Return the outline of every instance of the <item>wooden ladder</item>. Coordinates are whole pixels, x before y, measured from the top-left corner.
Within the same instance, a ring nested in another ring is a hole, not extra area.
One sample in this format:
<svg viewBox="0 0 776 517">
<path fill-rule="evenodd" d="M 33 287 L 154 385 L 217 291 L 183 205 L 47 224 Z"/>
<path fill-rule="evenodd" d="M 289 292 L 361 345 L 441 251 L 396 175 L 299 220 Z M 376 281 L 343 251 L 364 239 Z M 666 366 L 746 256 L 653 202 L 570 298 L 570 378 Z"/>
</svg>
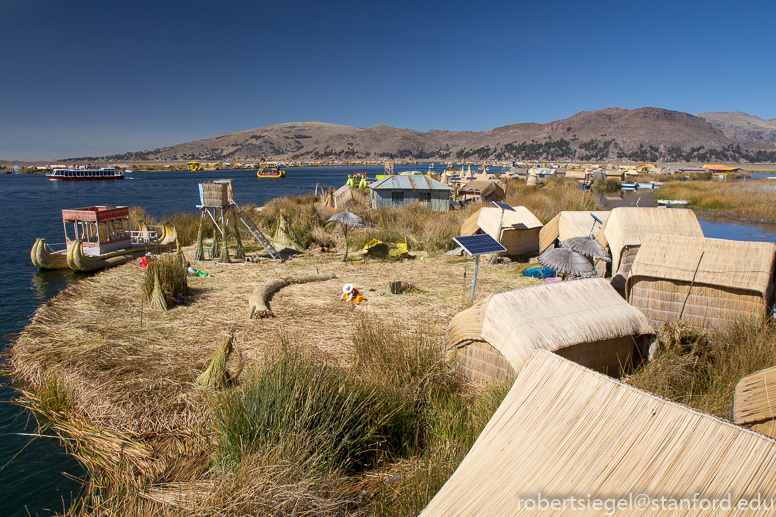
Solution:
<svg viewBox="0 0 776 517">
<path fill-rule="evenodd" d="M 282 262 L 282 258 L 273 245 L 260 229 L 255 224 L 249 216 L 232 200 L 230 200 L 230 205 L 235 213 L 235 214 L 250 232 L 263 247 L 276 263 L 280 264 Z"/>
</svg>

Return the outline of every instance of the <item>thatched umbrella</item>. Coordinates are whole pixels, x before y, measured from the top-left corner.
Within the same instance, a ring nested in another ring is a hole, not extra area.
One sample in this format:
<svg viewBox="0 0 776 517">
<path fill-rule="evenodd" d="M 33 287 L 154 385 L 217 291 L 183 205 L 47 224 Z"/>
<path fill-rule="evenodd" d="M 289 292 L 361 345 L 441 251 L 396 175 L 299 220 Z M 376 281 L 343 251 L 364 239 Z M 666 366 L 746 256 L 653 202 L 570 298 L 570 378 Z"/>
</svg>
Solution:
<svg viewBox="0 0 776 517">
<path fill-rule="evenodd" d="M 342 261 L 345 262 L 348 254 L 348 247 L 347 234 L 349 228 L 365 228 L 366 224 L 364 220 L 357 215 L 346 210 L 343 212 L 337 213 L 328 220 L 328 222 L 335 222 L 340 224 L 343 228 L 344 237 L 345 241 L 344 252 Z"/>
<path fill-rule="evenodd" d="M 591 237 L 583 236 L 573 237 L 560 242 L 560 246 L 563 248 L 568 248 L 576 252 L 596 260 L 601 260 L 605 262 L 611 262 L 610 256 L 605 247 L 596 240 Z"/>
<path fill-rule="evenodd" d="M 538 260 L 541 265 L 552 269 L 561 274 L 564 278 L 569 275 L 577 277 L 592 277 L 598 275 L 592 263 L 587 257 L 568 248 L 555 248 L 550 249 L 539 255 Z"/>
</svg>

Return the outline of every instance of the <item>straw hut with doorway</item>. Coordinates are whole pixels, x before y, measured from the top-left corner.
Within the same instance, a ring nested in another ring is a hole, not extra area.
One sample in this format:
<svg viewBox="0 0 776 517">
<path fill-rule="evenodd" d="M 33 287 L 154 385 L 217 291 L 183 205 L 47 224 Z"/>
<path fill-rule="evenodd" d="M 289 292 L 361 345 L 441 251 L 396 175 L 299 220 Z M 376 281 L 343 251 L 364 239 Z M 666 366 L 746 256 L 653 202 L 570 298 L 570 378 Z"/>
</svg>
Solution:
<svg viewBox="0 0 776 517">
<path fill-rule="evenodd" d="M 512 517 L 546 515 L 575 499 L 576 509 L 568 505 L 563 515 L 616 515 L 620 517 L 659 515 L 661 507 L 673 515 L 768 515 L 762 504 L 776 492 L 776 441 L 729 422 L 644 392 L 545 351 L 536 351 L 458 468 L 424 509 L 419 517 L 467 516 Z M 752 501 L 742 508 L 738 501 Z M 718 498 L 712 510 L 712 497 Z"/>
<path fill-rule="evenodd" d="M 631 207 L 619 207 L 611 210 L 610 214 L 598 235 L 597 240 L 603 245 L 609 247 L 612 260 L 611 266 L 613 286 L 624 293 L 625 283 L 633 262 L 644 238 L 650 234 L 675 235 L 694 237 L 704 237 L 703 232 L 694 211 L 687 209 L 645 208 Z"/>
<path fill-rule="evenodd" d="M 605 279 L 592 279 L 558 282 L 495 293 L 456 315 L 446 330 L 446 349 L 455 352 L 460 373 L 465 379 L 478 384 L 513 380 L 535 350 L 547 350 L 599 371 L 618 376 L 620 371 L 638 363 L 652 339 L 653 330 L 642 313 L 626 303 Z"/>
<path fill-rule="evenodd" d="M 738 320 L 764 319 L 774 303 L 774 268 L 776 264 L 776 244 L 763 242 L 749 242 L 707 238 L 651 234 L 644 239 L 632 265 L 626 285 L 626 299 L 645 314 L 655 328 L 664 323 L 681 319 L 699 327 L 722 328 Z"/>
<path fill-rule="evenodd" d="M 467 182 L 460 187 L 458 191 L 459 196 L 465 201 L 474 200 L 478 198 L 481 202 L 488 203 L 495 201 L 501 202 L 504 198 L 505 194 L 501 186 L 495 180 L 476 180 Z"/>
<path fill-rule="evenodd" d="M 546 224 L 543 227 L 540 232 L 540 247 L 539 251 L 542 252 L 564 240 L 574 237 L 584 236 L 588 236 L 592 230 L 592 236 L 597 237 L 601 230 L 601 224 L 598 224 L 588 211 L 562 211 Z M 609 215 L 609 211 L 595 211 L 594 214 L 605 223 Z"/>
<path fill-rule="evenodd" d="M 507 250 L 505 254 L 511 256 L 522 256 L 534 254 L 538 254 L 539 248 L 539 234 L 543 225 L 531 211 L 523 206 L 513 207 L 514 211 L 504 211 L 502 220 L 502 209 L 495 207 L 485 207 L 481 208 L 467 219 L 461 227 L 461 235 L 466 236 L 481 233 L 486 233 L 501 243 Z"/>
<path fill-rule="evenodd" d="M 348 185 L 344 185 L 338 189 L 333 193 L 334 207 L 337 210 L 343 210 L 355 204 L 363 205 L 367 205 L 367 198 L 365 194 L 358 189 Z"/>
</svg>

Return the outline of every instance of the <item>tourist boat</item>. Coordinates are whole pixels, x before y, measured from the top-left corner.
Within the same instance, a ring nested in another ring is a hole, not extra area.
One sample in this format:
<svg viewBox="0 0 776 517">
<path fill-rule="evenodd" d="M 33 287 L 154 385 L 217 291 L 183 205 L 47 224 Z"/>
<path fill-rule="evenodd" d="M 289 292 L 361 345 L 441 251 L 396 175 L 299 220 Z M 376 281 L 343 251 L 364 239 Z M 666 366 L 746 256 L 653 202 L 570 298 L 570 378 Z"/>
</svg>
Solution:
<svg viewBox="0 0 776 517">
<path fill-rule="evenodd" d="M 279 167 L 262 167 L 257 172 L 257 177 L 262 178 L 284 178 L 286 174 L 285 170 L 284 170 Z"/>
<path fill-rule="evenodd" d="M 65 249 L 53 250 L 44 238 L 37 239 L 32 248 L 30 257 L 33 264 L 42 269 L 71 269 L 75 271 L 93 271 L 122 264 L 139 257 L 149 251 L 158 252 L 171 246 L 177 240 L 177 230 L 170 224 L 163 224 L 161 232 L 149 229 L 142 221 L 138 223 L 139 231 L 130 231 L 128 207 L 123 206 L 112 208 L 104 206 L 92 206 L 82 208 L 61 210 L 65 232 Z"/>
<path fill-rule="evenodd" d="M 103 180 L 124 179 L 124 173 L 113 167 L 106 167 L 102 168 L 68 168 L 56 169 L 46 174 L 49 180 L 56 181 L 72 181 L 95 180 Z"/>
<path fill-rule="evenodd" d="M 203 166 L 197 161 L 191 161 L 187 162 L 187 169 L 190 171 L 200 171 L 204 170 Z"/>
</svg>

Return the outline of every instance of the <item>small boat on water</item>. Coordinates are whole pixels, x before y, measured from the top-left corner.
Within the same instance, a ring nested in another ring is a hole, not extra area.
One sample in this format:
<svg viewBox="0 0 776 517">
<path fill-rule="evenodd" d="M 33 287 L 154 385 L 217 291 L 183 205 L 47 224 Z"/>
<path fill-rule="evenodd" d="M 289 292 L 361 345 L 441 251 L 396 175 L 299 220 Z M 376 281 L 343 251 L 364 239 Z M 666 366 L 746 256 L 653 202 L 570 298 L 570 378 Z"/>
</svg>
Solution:
<svg viewBox="0 0 776 517">
<path fill-rule="evenodd" d="M 113 167 L 107 167 L 99 168 L 93 167 L 91 168 L 59 168 L 45 174 L 49 180 L 56 181 L 74 181 L 97 180 L 119 180 L 124 179 L 124 173 Z"/>
<path fill-rule="evenodd" d="M 262 178 L 284 178 L 286 174 L 285 170 L 279 167 L 265 167 L 267 168 L 262 168 L 257 171 L 257 177 Z"/>
<path fill-rule="evenodd" d="M 203 166 L 197 161 L 190 161 L 188 162 L 187 163 L 187 169 L 192 172 L 204 170 Z"/>
<path fill-rule="evenodd" d="M 53 250 L 44 237 L 36 240 L 31 250 L 30 257 L 33 264 L 42 269 L 71 269 L 75 271 L 94 271 L 122 264 L 139 257 L 148 252 L 159 252 L 174 244 L 177 237 L 177 230 L 170 224 L 164 224 L 160 231 L 150 229 L 141 220 L 138 231 L 129 231 L 129 215 L 127 207 L 90 206 L 82 208 L 62 210 L 62 214 L 65 232 L 65 249 Z"/>
<path fill-rule="evenodd" d="M 658 207 L 671 208 L 669 207 L 685 206 L 689 204 L 689 201 L 685 200 L 671 200 L 661 199 L 657 201 Z"/>
</svg>

